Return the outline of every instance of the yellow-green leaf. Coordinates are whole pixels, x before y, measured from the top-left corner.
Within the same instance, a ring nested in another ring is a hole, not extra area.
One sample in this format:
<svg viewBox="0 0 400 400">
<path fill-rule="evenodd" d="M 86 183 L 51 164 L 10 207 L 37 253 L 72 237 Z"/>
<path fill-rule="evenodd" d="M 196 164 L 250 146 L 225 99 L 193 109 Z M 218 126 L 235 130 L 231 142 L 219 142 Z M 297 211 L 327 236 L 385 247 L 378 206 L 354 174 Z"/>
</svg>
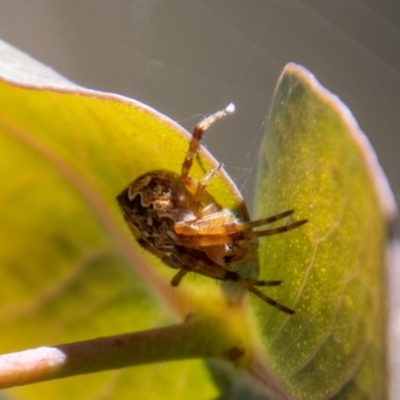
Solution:
<svg viewBox="0 0 400 400">
<path fill-rule="evenodd" d="M 188 135 L 178 125 L 146 106 L 120 96 L 95 92 L 77 87 L 6 44 L 0 42 L 0 190 L 1 196 L 0 219 L 0 273 L 2 285 L 0 300 L 2 329 L 0 343 L 0 353 L 154 328 L 172 323 L 189 311 L 192 306 L 186 293 L 195 291 L 200 284 L 191 285 L 189 279 L 179 290 L 169 287 L 169 279 L 175 273 L 139 250 L 125 225 L 114 197 L 132 180 L 143 172 L 160 168 L 178 171 L 188 146 Z M 25 399 L 144 398 L 209 398 L 218 393 L 202 361 L 186 361 L 129 368 L 11 389 L 8 393 Z M 232 187 L 217 178 L 212 183 L 213 193 L 223 205 L 235 208 L 237 203 L 232 194 Z M 210 156 L 203 156 L 195 166 L 195 175 L 201 176 L 210 163 L 215 163 Z M 205 280 L 210 294 L 220 291 L 215 282 Z"/>
<path fill-rule="evenodd" d="M 386 399 L 388 382 L 386 333 L 387 317 L 385 270 L 388 219 L 395 215 L 395 206 L 388 184 L 376 160 L 372 149 L 347 108 L 338 99 L 323 88 L 307 70 L 290 63 L 285 69 L 279 83 L 272 108 L 261 157 L 257 203 L 257 215 L 261 217 L 294 208 L 296 219 L 308 218 L 309 223 L 300 228 L 280 236 L 263 239 L 260 254 L 262 269 L 261 276 L 265 279 L 282 279 L 283 283 L 277 292 L 279 301 L 296 310 L 294 317 L 276 313 L 257 299 L 253 300 L 269 365 L 282 383 L 296 399 Z"/>
</svg>

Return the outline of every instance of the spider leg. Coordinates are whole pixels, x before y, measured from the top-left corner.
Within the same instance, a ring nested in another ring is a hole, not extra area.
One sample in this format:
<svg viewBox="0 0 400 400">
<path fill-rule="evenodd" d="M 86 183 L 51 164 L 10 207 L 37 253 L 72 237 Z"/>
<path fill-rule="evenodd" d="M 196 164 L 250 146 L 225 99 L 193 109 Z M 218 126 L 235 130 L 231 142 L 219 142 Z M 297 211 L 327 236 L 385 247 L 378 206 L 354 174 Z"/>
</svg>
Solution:
<svg viewBox="0 0 400 400">
<path fill-rule="evenodd" d="M 248 282 L 255 286 L 277 286 L 281 284 L 282 282 L 281 280 L 271 281 L 257 280 L 253 280 L 247 279 L 247 283 Z"/>
<path fill-rule="evenodd" d="M 229 113 L 233 112 L 234 108 L 233 104 L 229 104 L 224 110 L 221 110 L 202 119 L 193 129 L 192 138 L 190 142 L 188 151 L 185 159 L 182 165 L 181 176 L 182 181 L 188 189 L 192 191 L 195 186 L 195 183 L 191 177 L 190 178 L 189 172 L 192 166 L 194 157 L 198 150 L 200 141 L 204 132 L 214 123 L 218 120 L 224 117 Z"/>
<path fill-rule="evenodd" d="M 274 228 L 263 230 L 258 231 L 242 232 L 243 236 L 243 238 L 247 239 L 251 239 L 251 238 L 268 236 L 282 233 L 295 229 L 303 225 L 309 221 L 305 219 L 306 220 L 303 220 L 297 221 L 291 224 L 276 228 Z"/>
<path fill-rule="evenodd" d="M 242 230 L 245 230 L 271 223 L 287 217 L 293 214 L 295 210 L 291 209 L 293 210 L 288 210 L 270 217 L 258 220 L 245 222 L 241 223 Z"/>
<path fill-rule="evenodd" d="M 224 281 L 231 281 L 240 284 L 241 286 L 269 304 L 282 311 L 288 314 L 294 314 L 293 310 L 283 305 L 259 291 L 254 286 L 278 286 L 282 281 L 261 281 L 243 278 L 236 272 L 228 270 L 214 263 L 210 260 L 200 258 L 201 253 L 197 250 L 182 248 L 178 248 L 171 256 L 172 261 L 180 270 L 173 279 L 171 283 L 179 283 L 181 278 L 188 272 L 194 272 L 206 276 Z"/>
<path fill-rule="evenodd" d="M 174 275 L 174 276 L 171 281 L 171 285 L 175 287 L 179 285 L 179 284 L 182 279 L 189 271 L 188 271 L 181 269 Z"/>
<path fill-rule="evenodd" d="M 251 281 L 246 280 L 242 278 L 240 278 L 237 282 L 240 284 L 249 291 L 256 295 L 256 296 L 278 309 L 288 314 L 293 314 L 296 312 L 295 311 L 285 306 L 273 299 L 263 293 L 254 287 L 251 283 Z"/>
<path fill-rule="evenodd" d="M 257 231 L 250 231 L 242 230 L 239 224 L 239 229 L 233 222 L 219 225 L 204 227 L 201 231 L 197 226 L 196 221 L 185 224 L 176 224 L 175 228 L 176 238 L 176 243 L 189 248 L 214 246 L 224 244 L 233 243 L 254 238 L 268 236 L 283 233 L 297 228 L 309 221 L 307 220 L 300 220 L 285 226 Z"/>
<path fill-rule="evenodd" d="M 220 162 L 220 164 L 213 168 L 198 182 L 196 192 L 194 197 L 193 208 L 194 213 L 197 218 L 201 218 L 202 216 L 202 211 L 201 202 L 204 196 L 206 187 L 218 171 L 222 168 L 222 164 Z"/>
<path fill-rule="evenodd" d="M 236 282 L 246 289 L 254 294 L 258 297 L 263 300 L 267 303 L 284 312 L 288 314 L 294 314 L 295 311 L 285 306 L 273 299 L 263 293 L 254 287 L 254 285 L 257 285 L 262 282 L 266 287 L 268 282 L 272 283 L 271 287 L 272 286 L 279 285 L 282 281 L 257 281 L 245 279 L 235 272 L 231 271 L 227 271 L 227 280 L 230 280 Z"/>
</svg>

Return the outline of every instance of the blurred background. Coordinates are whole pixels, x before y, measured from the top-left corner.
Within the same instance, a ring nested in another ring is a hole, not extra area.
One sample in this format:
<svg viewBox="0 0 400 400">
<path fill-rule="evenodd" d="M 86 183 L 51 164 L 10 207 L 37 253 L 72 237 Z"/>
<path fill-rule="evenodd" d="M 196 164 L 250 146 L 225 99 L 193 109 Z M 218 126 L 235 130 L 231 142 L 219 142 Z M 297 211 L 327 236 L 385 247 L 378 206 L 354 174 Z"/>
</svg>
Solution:
<svg viewBox="0 0 400 400">
<path fill-rule="evenodd" d="M 335 93 L 348 105 L 375 148 L 399 203 L 400 193 L 400 2 L 385 2 L 372 0 L 88 0 L 2 0 L 0 4 L 0 37 L 58 71 L 71 80 L 86 87 L 125 95 L 143 102 L 174 119 L 190 130 L 203 114 L 213 112 L 234 101 L 237 112 L 222 122 L 206 137 L 205 144 L 217 159 L 223 163 L 251 207 L 258 152 L 276 82 L 285 64 L 289 62 L 300 63 L 312 71 L 323 85 Z"/>
</svg>

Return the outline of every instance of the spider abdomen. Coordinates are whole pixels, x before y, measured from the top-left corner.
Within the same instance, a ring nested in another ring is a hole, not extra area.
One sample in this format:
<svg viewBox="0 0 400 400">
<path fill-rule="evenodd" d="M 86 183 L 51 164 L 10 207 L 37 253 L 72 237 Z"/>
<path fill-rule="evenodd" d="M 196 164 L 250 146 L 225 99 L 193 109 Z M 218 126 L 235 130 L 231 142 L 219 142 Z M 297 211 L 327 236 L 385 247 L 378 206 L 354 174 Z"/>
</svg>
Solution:
<svg viewBox="0 0 400 400">
<path fill-rule="evenodd" d="M 186 220 L 196 218 L 191 211 L 191 206 L 193 202 L 193 197 L 183 184 L 178 175 L 170 171 L 157 170 L 146 173 L 136 179 L 125 189 L 117 196 L 117 200 L 123 212 L 125 220 L 127 221 L 130 228 L 134 228 L 139 232 L 133 232 L 135 237 L 140 233 L 141 238 L 157 249 L 163 251 L 172 251 L 175 244 L 175 233 L 174 228 L 176 221 Z"/>
</svg>

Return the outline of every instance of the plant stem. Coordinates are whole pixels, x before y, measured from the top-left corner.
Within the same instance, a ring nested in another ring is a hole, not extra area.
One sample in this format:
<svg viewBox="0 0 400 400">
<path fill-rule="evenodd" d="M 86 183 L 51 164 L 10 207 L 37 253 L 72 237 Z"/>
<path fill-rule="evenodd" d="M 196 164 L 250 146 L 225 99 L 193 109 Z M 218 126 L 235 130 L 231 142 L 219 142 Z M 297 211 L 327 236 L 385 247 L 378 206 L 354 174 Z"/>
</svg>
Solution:
<svg viewBox="0 0 400 400">
<path fill-rule="evenodd" d="M 229 338 L 223 343 L 221 339 L 219 329 L 214 329 L 202 318 L 193 318 L 187 322 L 162 328 L 145 331 L 95 339 L 50 347 L 43 347 L 0 356 L 0 389 L 84 374 L 143 364 L 193 358 L 231 358 L 232 349 L 237 349 L 237 339 Z"/>
</svg>

